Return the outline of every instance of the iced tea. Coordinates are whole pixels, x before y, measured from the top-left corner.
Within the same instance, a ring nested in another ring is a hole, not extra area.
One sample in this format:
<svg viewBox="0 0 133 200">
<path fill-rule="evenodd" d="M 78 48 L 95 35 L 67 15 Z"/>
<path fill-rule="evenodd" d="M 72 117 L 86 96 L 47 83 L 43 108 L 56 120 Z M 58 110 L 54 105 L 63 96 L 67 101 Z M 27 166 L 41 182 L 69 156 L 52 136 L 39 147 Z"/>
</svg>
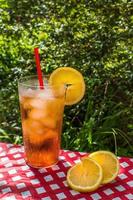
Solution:
<svg viewBox="0 0 133 200">
<path fill-rule="evenodd" d="M 32 80 L 28 79 L 23 82 L 19 82 L 19 95 L 22 121 L 23 137 L 25 151 L 25 155 L 27 163 L 31 166 L 36 167 L 47 167 L 57 163 L 59 154 L 61 137 L 62 125 L 63 114 L 64 108 L 65 93 L 65 89 L 64 85 L 53 86 L 49 86 L 47 82 L 44 89 L 40 89 L 35 78 Z"/>
</svg>

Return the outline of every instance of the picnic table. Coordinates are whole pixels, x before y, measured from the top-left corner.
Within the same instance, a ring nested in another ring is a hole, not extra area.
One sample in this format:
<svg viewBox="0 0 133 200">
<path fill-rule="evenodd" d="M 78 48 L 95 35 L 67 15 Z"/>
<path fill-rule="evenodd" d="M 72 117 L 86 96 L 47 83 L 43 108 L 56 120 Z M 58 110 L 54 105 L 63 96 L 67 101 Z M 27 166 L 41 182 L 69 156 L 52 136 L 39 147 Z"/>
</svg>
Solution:
<svg viewBox="0 0 133 200">
<path fill-rule="evenodd" d="M 97 190 L 93 192 L 87 193 L 81 193 L 73 190 L 68 187 L 66 180 L 66 175 L 68 168 L 75 163 L 79 162 L 81 156 L 87 155 L 85 154 L 87 153 L 68 151 L 70 150 L 61 150 L 60 153 L 59 162 L 52 167 L 48 168 L 35 169 L 29 166 L 25 163 L 24 156 L 24 150 L 23 146 L 16 145 L 3 143 L 0 143 L 0 200 L 24 200 L 22 199 L 29 200 L 101 200 L 99 199 L 108 200 L 133 200 L 133 158 L 119 157 L 120 165 L 120 172 L 118 176 L 114 181 L 109 184 L 102 186 Z"/>
</svg>

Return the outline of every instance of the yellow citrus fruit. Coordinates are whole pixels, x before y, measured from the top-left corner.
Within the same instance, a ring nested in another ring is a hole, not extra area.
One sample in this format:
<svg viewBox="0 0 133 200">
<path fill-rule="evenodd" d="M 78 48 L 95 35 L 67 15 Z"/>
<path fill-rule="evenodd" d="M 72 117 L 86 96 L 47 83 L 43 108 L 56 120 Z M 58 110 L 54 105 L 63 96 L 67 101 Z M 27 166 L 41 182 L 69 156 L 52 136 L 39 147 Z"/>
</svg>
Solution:
<svg viewBox="0 0 133 200">
<path fill-rule="evenodd" d="M 85 91 L 85 84 L 84 79 L 81 73 L 75 69 L 70 67 L 60 67 L 53 71 L 50 77 L 50 81 L 49 79 L 50 84 L 55 85 L 61 84 L 65 84 L 67 86 L 66 93 L 66 98 L 65 103 L 66 105 L 70 105 L 74 104 L 78 102 L 83 98 Z"/>
<path fill-rule="evenodd" d="M 95 152 L 90 154 L 89 157 L 96 161 L 102 168 L 103 172 L 103 177 L 102 184 L 105 184 L 110 182 L 115 179 L 119 172 L 120 164 L 119 166 L 119 161 L 115 154 L 111 153 L 113 152 L 105 151 L 97 151 Z"/>
<path fill-rule="evenodd" d="M 73 189 L 80 192 L 90 192 L 95 190 L 100 186 L 102 179 L 102 169 L 100 165 L 95 161 L 92 159 L 88 157 L 86 158 L 84 158 L 81 162 L 76 164 L 69 169 L 67 173 L 67 181 L 69 186 Z"/>
</svg>

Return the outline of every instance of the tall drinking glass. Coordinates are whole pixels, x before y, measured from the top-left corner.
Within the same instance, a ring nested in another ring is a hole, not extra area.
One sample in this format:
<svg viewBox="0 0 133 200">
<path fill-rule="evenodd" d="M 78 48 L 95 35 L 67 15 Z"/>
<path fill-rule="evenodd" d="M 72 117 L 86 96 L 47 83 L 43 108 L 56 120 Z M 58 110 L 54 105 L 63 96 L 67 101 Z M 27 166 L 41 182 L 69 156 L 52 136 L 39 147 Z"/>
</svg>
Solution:
<svg viewBox="0 0 133 200">
<path fill-rule="evenodd" d="M 48 81 L 48 77 L 44 77 L 44 89 L 41 89 L 39 85 L 38 86 L 38 81 L 36 76 L 30 76 L 19 80 L 18 88 L 19 92 L 19 96 L 22 122 L 23 138 L 25 153 L 25 157 L 27 164 L 33 167 L 37 168 L 44 167 L 48 167 L 57 163 L 58 161 L 60 147 L 63 116 L 64 109 L 65 93 L 65 85 L 50 85 Z"/>
</svg>

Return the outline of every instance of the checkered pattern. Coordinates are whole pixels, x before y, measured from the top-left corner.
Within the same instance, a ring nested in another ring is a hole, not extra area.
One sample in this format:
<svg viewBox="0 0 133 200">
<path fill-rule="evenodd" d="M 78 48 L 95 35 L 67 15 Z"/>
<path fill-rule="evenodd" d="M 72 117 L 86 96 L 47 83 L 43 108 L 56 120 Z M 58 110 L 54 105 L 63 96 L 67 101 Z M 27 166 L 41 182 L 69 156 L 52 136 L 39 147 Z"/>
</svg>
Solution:
<svg viewBox="0 0 133 200">
<path fill-rule="evenodd" d="M 60 159 L 58 163 L 54 166 L 50 168 L 35 169 L 26 165 L 23 155 L 24 149 L 20 146 L 9 144 L 0 143 L 0 199 L 3 200 L 64 200 L 102 200 L 100 199 L 107 200 L 107 199 L 114 200 L 133 200 L 133 158 L 119 158 L 120 162 L 121 169 L 119 174 L 117 178 L 111 183 L 101 187 L 94 192 L 88 193 L 83 193 L 77 192 L 69 188 L 66 181 L 66 175 L 67 171 L 71 165 L 78 162 L 80 157 L 85 155 L 85 153 L 66 151 L 68 150 L 62 150 L 60 153 Z"/>
</svg>

